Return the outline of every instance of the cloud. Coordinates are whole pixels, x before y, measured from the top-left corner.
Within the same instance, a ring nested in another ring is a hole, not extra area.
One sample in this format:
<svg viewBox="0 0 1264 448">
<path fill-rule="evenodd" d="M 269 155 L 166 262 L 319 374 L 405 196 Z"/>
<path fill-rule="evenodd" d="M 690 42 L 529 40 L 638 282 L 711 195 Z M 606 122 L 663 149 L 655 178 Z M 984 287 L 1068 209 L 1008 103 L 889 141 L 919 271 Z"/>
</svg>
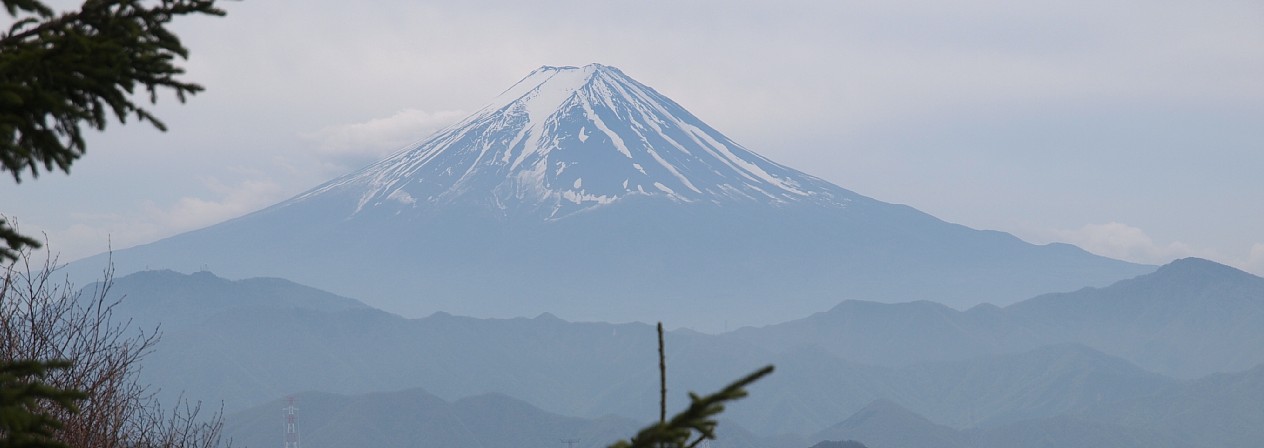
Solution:
<svg viewBox="0 0 1264 448">
<path fill-rule="evenodd" d="M 1257 275 L 1264 276 L 1264 243 L 1255 243 L 1251 248 L 1245 262 L 1241 267 L 1244 269 Z"/>
<path fill-rule="evenodd" d="M 1264 243 L 1255 243 L 1248 250 L 1234 254 L 1227 254 L 1217 250 L 1195 246 L 1177 241 L 1158 243 L 1142 229 L 1118 222 L 1111 222 L 1103 224 L 1089 224 L 1075 230 L 1053 230 L 1046 233 L 1046 239 L 1050 241 L 1059 241 L 1076 245 L 1092 253 L 1112 258 L 1144 264 L 1165 264 L 1179 258 L 1192 257 L 1204 258 L 1241 269 L 1259 275 L 1264 275 Z"/>
<path fill-rule="evenodd" d="M 1142 229 L 1117 222 L 1111 222 L 1103 224 L 1089 224 L 1075 230 L 1053 230 L 1053 239 L 1076 245 L 1090 252 L 1107 257 L 1140 263 L 1153 264 L 1164 264 L 1179 258 L 1194 256 L 1206 257 L 1210 254 L 1202 253 L 1181 242 L 1172 242 L 1165 244 L 1158 244 Z"/>
<path fill-rule="evenodd" d="M 362 122 L 330 126 L 302 136 L 307 139 L 318 142 L 318 152 L 336 162 L 359 162 L 378 159 L 404 146 L 428 137 L 435 132 L 465 117 L 467 113 L 462 111 L 450 110 L 431 112 L 408 108 L 387 117 L 377 118 Z"/>
<path fill-rule="evenodd" d="M 119 249 L 147 243 L 183 232 L 204 227 L 246 214 L 272 204 L 290 194 L 275 182 L 265 179 L 249 179 L 228 185 L 215 178 L 203 178 L 202 182 L 210 197 L 183 196 L 171 203 L 162 205 L 149 201 L 140 202 L 131 211 L 96 213 L 71 213 L 72 224 L 60 230 L 51 229 L 45 230 L 53 250 L 64 262 L 102 252 L 111 248 Z"/>
<path fill-rule="evenodd" d="M 203 180 L 208 190 L 218 198 L 206 199 L 195 197 L 183 197 L 165 208 L 150 202 L 144 204 L 144 215 L 162 228 L 177 231 L 192 230 L 246 214 L 276 202 L 282 195 L 281 187 L 273 181 L 256 179 L 243 181 L 235 185 L 226 185 L 214 178 Z"/>
</svg>

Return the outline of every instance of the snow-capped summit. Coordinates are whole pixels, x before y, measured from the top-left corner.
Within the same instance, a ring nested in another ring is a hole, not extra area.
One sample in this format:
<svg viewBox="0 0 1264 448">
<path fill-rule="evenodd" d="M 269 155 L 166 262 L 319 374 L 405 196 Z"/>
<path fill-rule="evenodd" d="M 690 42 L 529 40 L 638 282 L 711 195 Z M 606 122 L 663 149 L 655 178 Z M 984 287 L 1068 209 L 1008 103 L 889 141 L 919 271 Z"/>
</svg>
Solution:
<svg viewBox="0 0 1264 448">
<path fill-rule="evenodd" d="M 610 66 L 592 64 L 582 67 L 539 67 L 473 115 L 371 166 L 328 183 L 296 199 L 301 200 L 333 191 L 360 195 L 353 214 L 369 208 L 414 208 L 454 203 L 477 204 L 508 213 L 531 213 L 554 219 L 635 196 L 667 198 L 678 202 L 762 202 L 781 203 L 807 201 L 843 206 L 852 194 L 824 181 L 770 161 L 732 141 L 665 96 Z"/>
</svg>

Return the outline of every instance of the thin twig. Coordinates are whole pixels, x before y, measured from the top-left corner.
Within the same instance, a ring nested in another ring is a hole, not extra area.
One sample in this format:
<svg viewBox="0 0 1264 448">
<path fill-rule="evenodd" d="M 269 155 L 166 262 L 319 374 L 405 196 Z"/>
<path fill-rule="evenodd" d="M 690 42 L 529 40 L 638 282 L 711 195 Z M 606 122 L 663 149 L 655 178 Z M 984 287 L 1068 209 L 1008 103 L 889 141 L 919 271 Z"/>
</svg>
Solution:
<svg viewBox="0 0 1264 448">
<path fill-rule="evenodd" d="M 660 423 L 666 423 L 666 396 L 667 392 L 666 383 L 666 374 L 663 327 L 661 321 L 657 323 L 658 343 L 659 364 L 660 376 Z"/>
</svg>

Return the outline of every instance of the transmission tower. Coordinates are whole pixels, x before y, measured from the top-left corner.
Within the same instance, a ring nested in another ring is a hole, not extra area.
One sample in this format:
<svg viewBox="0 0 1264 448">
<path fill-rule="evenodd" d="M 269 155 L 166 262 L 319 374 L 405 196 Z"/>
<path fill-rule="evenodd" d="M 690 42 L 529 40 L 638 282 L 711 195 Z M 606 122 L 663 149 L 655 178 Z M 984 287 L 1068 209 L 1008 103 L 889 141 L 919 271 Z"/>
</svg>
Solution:
<svg viewBox="0 0 1264 448">
<path fill-rule="evenodd" d="M 296 398 L 291 396 L 287 398 L 288 406 L 282 409 L 285 421 L 284 430 L 284 448 L 299 448 L 299 437 L 297 415 L 298 408 L 295 405 Z"/>
<path fill-rule="evenodd" d="M 561 443 L 566 444 L 568 448 L 575 448 L 575 445 L 581 440 L 577 439 L 560 439 Z"/>
</svg>

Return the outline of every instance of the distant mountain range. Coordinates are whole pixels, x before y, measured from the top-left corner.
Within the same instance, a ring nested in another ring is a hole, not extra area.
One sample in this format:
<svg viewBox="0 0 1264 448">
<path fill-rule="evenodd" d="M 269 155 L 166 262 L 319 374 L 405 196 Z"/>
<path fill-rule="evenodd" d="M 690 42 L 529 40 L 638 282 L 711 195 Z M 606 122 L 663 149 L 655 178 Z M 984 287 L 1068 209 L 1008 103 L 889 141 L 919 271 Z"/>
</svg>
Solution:
<svg viewBox="0 0 1264 448">
<path fill-rule="evenodd" d="M 1216 372 L 1229 372 L 1245 370 L 1264 362 L 1264 279 L 1233 268 L 1205 260 L 1190 258 L 1175 261 L 1152 274 L 1121 282 L 1104 289 L 1087 289 L 1074 293 L 1045 295 L 1005 308 L 1006 313 L 1049 340 L 1076 341 L 1125 358 L 1147 369 L 1181 378 L 1193 378 Z"/>
<path fill-rule="evenodd" d="M 1010 448 L 1075 447 L 1150 448 L 1200 447 L 1208 445 L 1183 445 L 1140 429 L 1095 422 L 1069 416 L 1060 416 L 1043 419 L 1023 421 L 1003 426 L 968 430 L 958 430 L 937 424 L 893 402 L 878 399 L 845 420 L 812 436 L 812 439 L 850 438 L 863 441 L 867 446 L 888 448 Z"/>
<path fill-rule="evenodd" d="M 1154 393 L 1119 401 L 1102 401 L 1082 410 L 1046 417 L 1023 419 L 1000 425 L 960 430 L 937 424 L 891 401 L 877 400 L 843 421 L 809 437 L 813 440 L 856 439 L 874 447 L 897 448 L 941 447 L 947 448 L 1101 447 L 1124 448 L 1239 448 L 1258 447 L 1264 439 L 1264 383 L 1264 364 L 1246 372 L 1213 375 L 1205 378 L 1171 384 Z"/>
<path fill-rule="evenodd" d="M 361 299 L 379 308 L 414 318 L 439 311 L 479 317 L 519 317 L 551 312 L 572 320 L 651 321 L 669 316 L 674 324 L 710 331 L 779 322 L 804 316 L 850 298 L 892 303 L 932 299 L 957 308 L 986 303 L 1006 304 L 1043 293 L 1110 284 L 1154 269 L 1097 256 L 1066 244 L 1031 245 L 1003 232 L 975 230 L 942 221 L 912 208 L 874 200 L 767 159 L 733 141 L 673 101 L 613 67 L 596 64 L 580 67 L 541 67 L 468 118 L 381 161 L 255 213 L 149 244 L 112 253 L 119 272 L 166 268 L 189 272 L 207 267 L 229 277 L 277 276 Z M 72 264 L 79 280 L 99 273 L 107 254 Z"/>
<path fill-rule="evenodd" d="M 1258 369 L 1243 374 L 1237 365 L 1264 360 L 1264 345 L 1243 344 L 1264 334 L 1264 280 L 1203 260 L 1186 259 L 1111 287 L 1038 297 L 1006 308 L 986 306 L 960 312 L 933 303 L 884 304 L 847 302 L 804 319 L 713 336 L 680 329 L 667 335 L 671 407 L 683 407 L 685 390 L 710 391 L 764 363 L 776 363 L 778 372 L 752 387 L 752 396 L 731 407 L 724 416 L 754 434 L 813 434 L 837 424 L 877 400 L 886 400 L 953 431 L 999 431 L 1039 421 L 1074 426 L 1081 422 L 1125 428 L 1161 428 L 1164 440 L 1218 440 L 1229 444 L 1264 439 L 1250 424 L 1264 422 L 1256 401 Z M 590 419 L 611 414 L 637 419 L 656 414 L 657 375 L 653 328 L 645 324 L 572 323 L 544 314 L 532 319 L 478 319 L 439 313 L 423 319 L 405 319 L 358 302 L 278 279 L 226 280 L 204 272 L 190 275 L 154 270 L 117 279 L 113 291 L 127 296 L 117 311 L 142 327 L 162 323 L 165 335 L 159 349 L 148 358 L 143 375 L 170 396 L 183 391 L 193 399 L 223 400 L 231 413 L 300 391 L 358 394 L 422 388 L 449 402 L 489 393 L 507 394 L 553 413 Z M 1211 419 L 1235 417 L 1231 430 L 1213 438 Z M 1206 349 L 1197 352 L 1164 341 L 1182 337 Z M 1137 367 L 1152 359 L 1185 359 L 1180 362 Z M 1179 409 L 1201 409 L 1207 420 L 1184 415 Z M 821 440 L 840 440 L 832 432 Z"/>
<path fill-rule="evenodd" d="M 502 448 L 567 446 L 560 443 L 563 439 L 574 440 L 574 448 L 604 448 L 615 441 L 632 436 L 644 424 L 631 419 L 612 417 L 585 419 L 548 413 L 521 401 L 499 394 L 481 395 L 448 402 L 418 389 L 348 396 L 316 392 L 294 394 L 300 446 L 312 448 L 362 448 L 436 446 Z M 225 434 L 231 436 L 234 446 L 263 447 L 280 445 L 283 440 L 281 409 L 290 405 L 287 400 L 279 399 L 227 416 Z"/>
<path fill-rule="evenodd" d="M 1242 371 L 1264 362 L 1264 279 L 1242 271 L 1202 259 L 1188 258 L 1172 262 L 1153 273 L 1120 282 L 1104 288 L 1085 288 L 1075 292 L 1044 295 L 1003 308 L 984 304 L 961 312 L 933 302 L 895 304 L 849 301 L 807 318 L 759 328 L 743 328 L 731 335 L 769 351 L 780 352 L 803 346 L 813 346 L 840 357 L 865 363 L 896 366 L 935 360 L 958 360 L 1000 353 L 1012 353 L 1050 344 L 1078 343 L 1130 361 L 1150 371 L 1179 378 L 1193 378 L 1217 372 Z"/>
<path fill-rule="evenodd" d="M 1151 434 L 1176 441 L 1175 446 L 1240 448 L 1259 447 L 1264 440 L 1264 377 L 1264 366 L 1257 366 L 1247 371 L 1235 373 L 1220 373 L 1170 386 L 1156 393 L 1112 403 L 1105 403 L 1081 414 L 1084 418 L 1128 427 L 1143 428 Z"/>
<path fill-rule="evenodd" d="M 888 400 L 882 399 L 874 401 L 843 421 L 812 436 L 813 439 L 826 440 L 852 439 L 865 441 L 869 446 L 888 448 L 965 448 L 970 446 L 964 436 L 958 431 L 951 428 L 936 424 Z"/>
<path fill-rule="evenodd" d="M 448 402 L 417 388 L 402 391 L 347 395 L 312 392 L 300 393 L 228 415 L 224 432 L 232 437 L 233 446 L 264 447 L 277 444 L 283 434 L 277 429 L 284 420 L 282 409 L 294 405 L 300 446 L 312 448 L 361 448 L 431 446 L 471 446 L 485 448 L 551 447 L 602 448 L 635 435 L 638 430 L 656 420 L 656 415 L 635 419 L 613 416 L 590 418 L 570 417 L 543 411 L 525 402 L 500 394 L 485 394 Z M 720 421 L 716 439 L 707 444 L 712 447 L 745 448 L 808 447 L 803 438 L 791 436 L 760 437 L 731 422 Z M 836 448 L 867 448 L 862 444 L 851 442 Z"/>
<path fill-rule="evenodd" d="M 961 430 L 938 424 L 888 399 L 875 400 L 840 422 L 809 436 L 758 437 L 734 422 L 722 422 L 715 446 L 749 448 L 808 446 L 809 441 L 824 441 L 814 447 L 867 448 L 1024 448 L 1096 446 L 1118 448 L 1244 448 L 1257 446 L 1263 435 L 1258 424 L 1264 420 L 1257 400 L 1264 398 L 1264 367 L 1247 372 L 1175 384 L 1162 392 L 1142 399 L 1111 403 L 1085 412 L 1016 421 L 1001 425 Z M 314 448 L 436 445 L 486 447 L 548 446 L 570 441 L 578 448 L 600 448 L 634 433 L 645 421 L 621 417 L 579 418 L 549 413 L 524 402 L 499 394 L 486 394 L 449 402 L 418 389 L 350 396 L 310 392 L 294 394 L 303 446 Z M 225 431 L 236 446 L 269 446 L 281 439 L 282 410 L 287 400 L 276 400 L 228 415 Z M 1250 394 L 1229 398 L 1222 394 L 1246 392 Z"/>
</svg>

